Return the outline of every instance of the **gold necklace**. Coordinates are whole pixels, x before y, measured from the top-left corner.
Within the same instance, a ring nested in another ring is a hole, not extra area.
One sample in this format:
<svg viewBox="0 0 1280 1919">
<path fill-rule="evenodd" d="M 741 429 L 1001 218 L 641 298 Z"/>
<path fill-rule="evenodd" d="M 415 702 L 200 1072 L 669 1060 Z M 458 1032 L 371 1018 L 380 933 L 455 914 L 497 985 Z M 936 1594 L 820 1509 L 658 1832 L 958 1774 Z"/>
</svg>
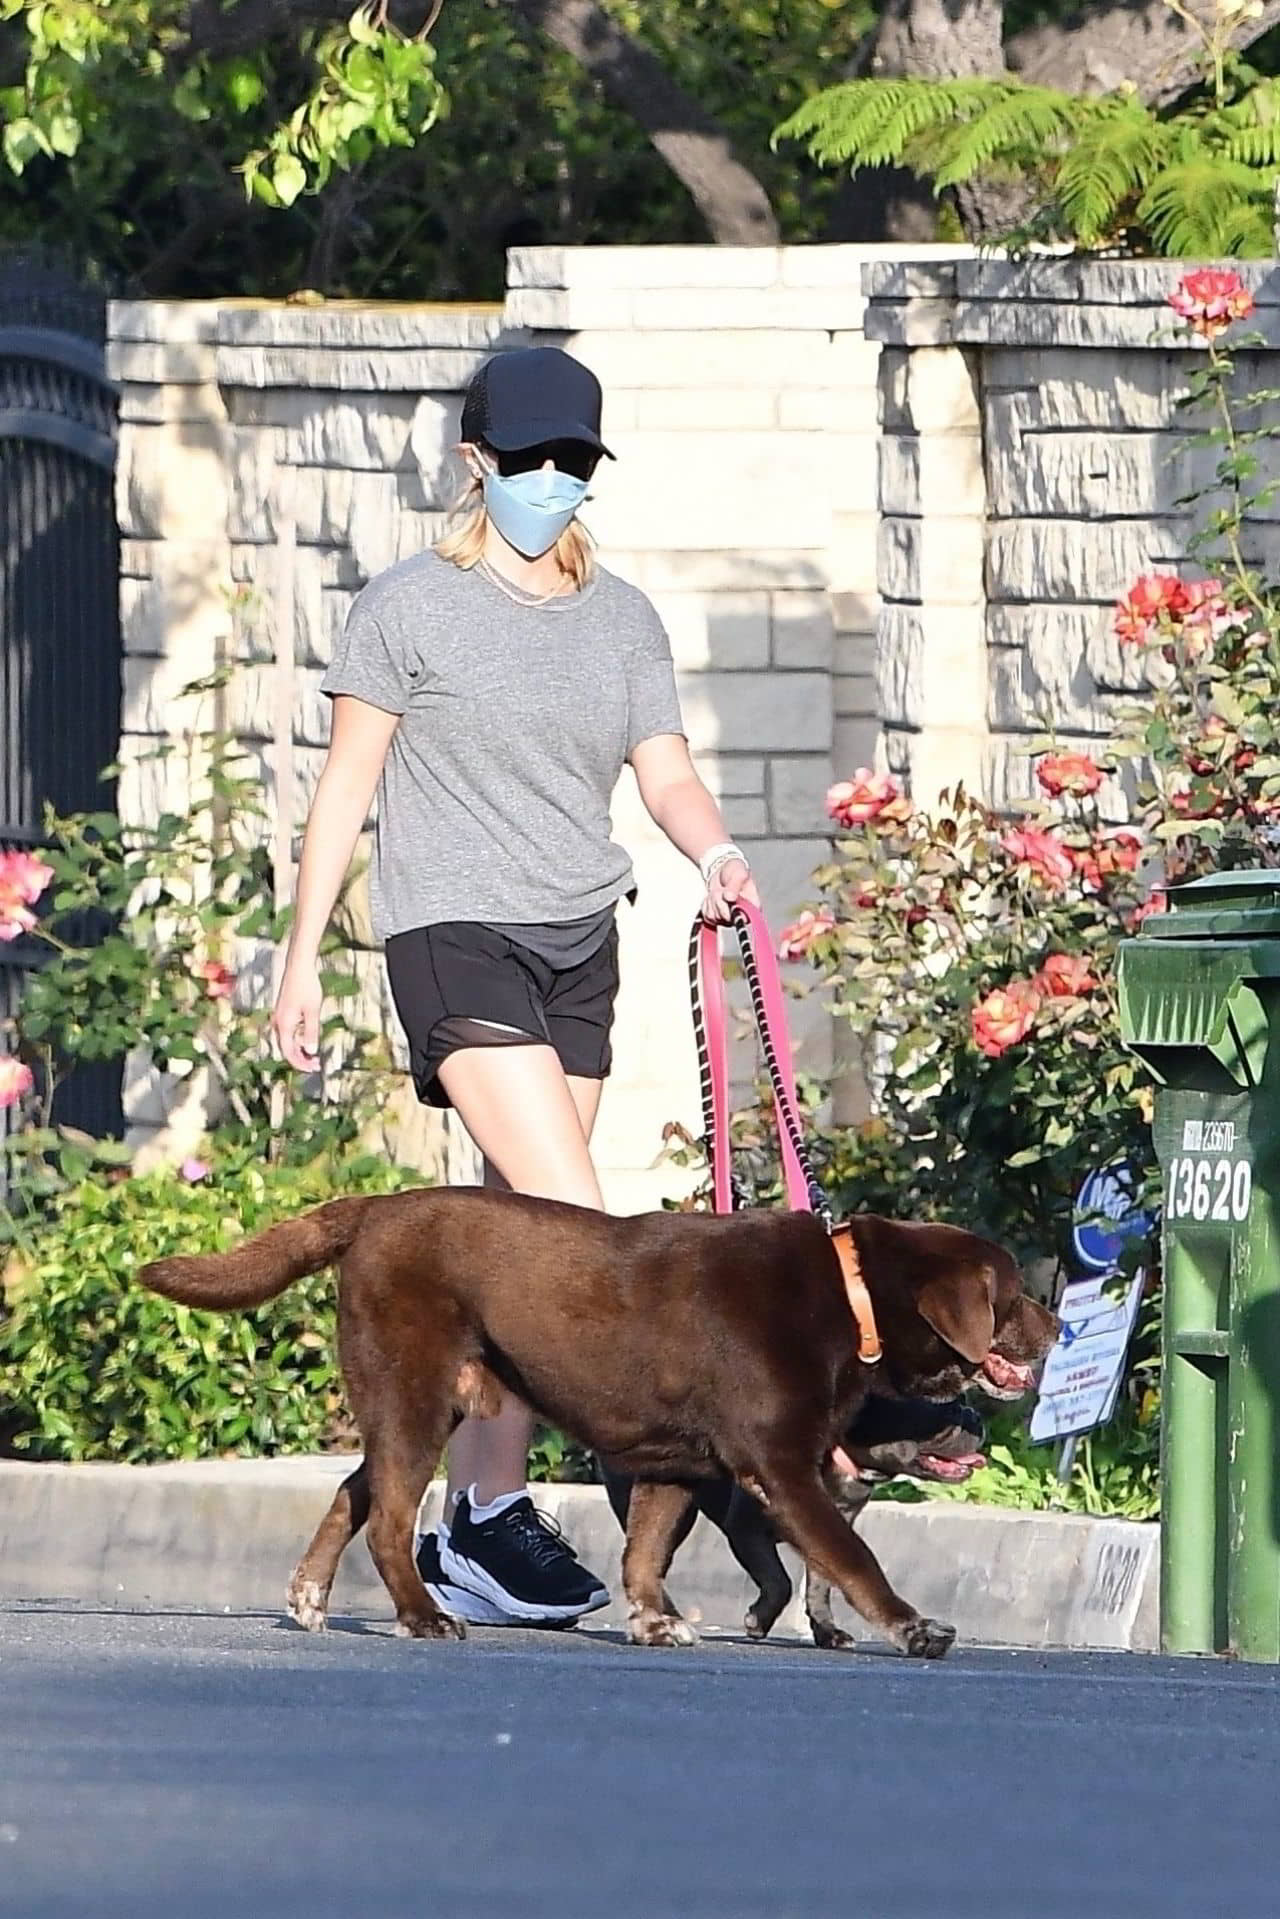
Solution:
<svg viewBox="0 0 1280 1919">
<path fill-rule="evenodd" d="M 532 609 L 547 605 L 553 598 L 562 597 L 570 589 L 562 583 L 543 597 L 532 597 L 517 587 L 481 556 L 479 565 L 486 578 L 516 604 Z"/>
</svg>

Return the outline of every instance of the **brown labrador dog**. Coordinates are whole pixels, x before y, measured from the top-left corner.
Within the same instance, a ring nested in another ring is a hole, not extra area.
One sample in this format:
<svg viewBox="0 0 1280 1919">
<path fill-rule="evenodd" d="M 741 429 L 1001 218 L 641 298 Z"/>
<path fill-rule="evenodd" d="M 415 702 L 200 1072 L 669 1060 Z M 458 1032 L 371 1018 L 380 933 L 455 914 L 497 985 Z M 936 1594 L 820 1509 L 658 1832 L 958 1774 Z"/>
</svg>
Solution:
<svg viewBox="0 0 1280 1919">
<path fill-rule="evenodd" d="M 962 1402 L 891 1398 L 872 1391 L 855 1417 L 828 1465 L 827 1487 L 850 1526 L 854 1526 L 877 1486 L 899 1475 L 938 1483 L 961 1483 L 986 1462 L 980 1449 L 985 1433 L 980 1415 Z M 702 1481 L 673 1543 L 673 1559 L 701 1513 L 722 1532 L 735 1559 L 755 1582 L 757 1591 L 745 1614 L 744 1629 L 750 1638 L 762 1639 L 770 1632 L 792 1597 L 792 1582 L 778 1551 L 778 1531 L 757 1499 L 727 1479 Z M 855 1642 L 836 1625 L 831 1611 L 831 1585 L 806 1568 L 804 1591 L 805 1610 L 816 1645 L 830 1649 L 850 1648 Z M 601 1461 L 601 1473 L 612 1510 L 625 1532 L 632 1482 Z"/>
<path fill-rule="evenodd" d="M 320 1630 L 341 1552 L 367 1520 L 370 1552 L 395 1606 L 399 1631 L 413 1637 L 463 1637 L 461 1625 L 434 1605 L 414 1564 L 414 1523 L 420 1500 L 454 1426 L 464 1414 L 496 1411 L 499 1382 L 634 1480 L 622 1572 L 632 1641 L 653 1646 L 689 1643 L 688 1625 L 664 1611 L 662 1587 L 676 1533 L 700 1480 L 723 1475 L 753 1490 L 808 1564 L 905 1653 L 940 1658 L 954 1640 L 954 1628 L 923 1618 L 892 1590 L 868 1546 L 850 1530 L 823 1482 L 824 1463 L 869 1389 L 836 1253 L 821 1223 L 809 1214 L 750 1212 L 719 1216 L 666 1212 L 619 1218 L 506 1192 L 456 1187 L 334 1200 L 222 1254 L 171 1257 L 143 1266 L 138 1277 L 156 1292 L 197 1308 L 249 1309 L 326 1264 L 339 1263 L 338 1345 L 350 1405 L 362 1433 L 365 1457 L 340 1490 L 289 1584 L 289 1612 L 301 1626 Z M 1023 1295 L 1015 1262 L 995 1244 L 946 1226 L 905 1226 L 863 1215 L 854 1222 L 854 1241 L 880 1325 L 888 1386 L 901 1393 L 950 1400 L 979 1372 L 1029 1377 L 1052 1341 L 1055 1320 Z"/>
</svg>

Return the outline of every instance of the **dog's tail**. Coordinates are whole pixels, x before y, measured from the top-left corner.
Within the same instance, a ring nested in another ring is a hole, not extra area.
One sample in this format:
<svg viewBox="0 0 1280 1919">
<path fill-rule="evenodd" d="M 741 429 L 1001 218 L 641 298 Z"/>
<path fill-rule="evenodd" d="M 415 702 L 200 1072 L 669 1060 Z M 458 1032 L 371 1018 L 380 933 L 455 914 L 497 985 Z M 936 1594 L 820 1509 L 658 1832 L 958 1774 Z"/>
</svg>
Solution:
<svg viewBox="0 0 1280 1919">
<path fill-rule="evenodd" d="M 149 1262 L 136 1275 L 146 1287 L 179 1303 L 193 1307 L 216 1310 L 249 1309 L 275 1297 L 295 1281 L 333 1262 L 347 1250 L 370 1203 L 368 1196 L 336 1199 L 293 1219 L 278 1223 L 229 1252 L 205 1255 L 180 1255 Z"/>
</svg>

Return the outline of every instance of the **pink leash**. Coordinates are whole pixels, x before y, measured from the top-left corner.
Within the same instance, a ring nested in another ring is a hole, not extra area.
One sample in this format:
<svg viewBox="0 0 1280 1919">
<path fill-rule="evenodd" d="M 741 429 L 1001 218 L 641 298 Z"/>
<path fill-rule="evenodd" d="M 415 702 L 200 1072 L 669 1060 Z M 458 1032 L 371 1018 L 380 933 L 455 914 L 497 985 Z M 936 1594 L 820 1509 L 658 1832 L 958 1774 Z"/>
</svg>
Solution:
<svg viewBox="0 0 1280 1919">
<path fill-rule="evenodd" d="M 736 931 L 772 1090 L 788 1202 L 790 1209 L 815 1212 L 832 1231 L 832 1217 L 805 1151 L 785 1013 L 785 1005 L 773 942 L 763 916 L 757 907 L 741 901 L 733 907 L 732 923 Z M 729 1137 L 728 1028 L 718 930 L 700 917 L 694 923 L 690 946 L 691 998 L 700 1069 L 705 1140 L 712 1173 L 715 1211 L 725 1213 L 735 1210 Z"/>
</svg>

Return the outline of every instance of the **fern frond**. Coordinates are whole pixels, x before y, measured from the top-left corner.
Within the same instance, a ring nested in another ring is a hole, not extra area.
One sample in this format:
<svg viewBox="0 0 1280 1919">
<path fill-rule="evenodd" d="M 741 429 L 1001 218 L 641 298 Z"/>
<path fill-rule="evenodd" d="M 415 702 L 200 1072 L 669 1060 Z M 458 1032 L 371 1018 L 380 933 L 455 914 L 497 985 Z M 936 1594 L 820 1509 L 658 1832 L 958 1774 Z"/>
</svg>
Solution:
<svg viewBox="0 0 1280 1919">
<path fill-rule="evenodd" d="M 1280 166 L 1280 81 L 1268 78 L 1216 114 L 1206 131 L 1226 158 L 1256 167 Z"/>
<path fill-rule="evenodd" d="M 1225 252 L 1263 254 L 1271 252 L 1271 209 L 1275 178 L 1220 156 L 1203 152 L 1195 160 L 1176 159 L 1149 182 L 1137 209 L 1138 216 L 1149 228 L 1162 253 L 1172 257 L 1211 258 Z"/>
<path fill-rule="evenodd" d="M 1056 175 L 1055 192 L 1075 235 L 1088 246 L 1108 236 L 1121 209 L 1144 190 L 1152 174 L 1169 161 L 1172 142 L 1169 131 L 1140 101 L 1110 97 L 1095 102 L 1096 109 L 1078 129 Z"/>
<path fill-rule="evenodd" d="M 939 190 L 969 179 L 996 161 L 1039 164 L 1075 133 L 1087 116 L 1091 101 L 1043 87 L 1022 86 L 1002 101 L 993 102 L 979 118 L 952 130 L 951 150 L 935 174 L 935 185 Z"/>
<path fill-rule="evenodd" d="M 1059 114 L 1069 114 L 1077 104 L 1070 95 L 1024 85 L 1013 78 L 967 77 L 951 80 L 854 80 L 820 92 L 802 106 L 774 132 L 774 144 L 783 139 L 803 139 L 812 158 L 825 165 L 853 163 L 857 166 L 910 163 L 908 155 L 913 142 L 929 132 L 981 122 L 991 112 L 1031 98 L 1036 104 L 1028 118 L 1028 139 L 1033 139 L 1045 113 L 1044 102 L 1055 101 Z"/>
</svg>

